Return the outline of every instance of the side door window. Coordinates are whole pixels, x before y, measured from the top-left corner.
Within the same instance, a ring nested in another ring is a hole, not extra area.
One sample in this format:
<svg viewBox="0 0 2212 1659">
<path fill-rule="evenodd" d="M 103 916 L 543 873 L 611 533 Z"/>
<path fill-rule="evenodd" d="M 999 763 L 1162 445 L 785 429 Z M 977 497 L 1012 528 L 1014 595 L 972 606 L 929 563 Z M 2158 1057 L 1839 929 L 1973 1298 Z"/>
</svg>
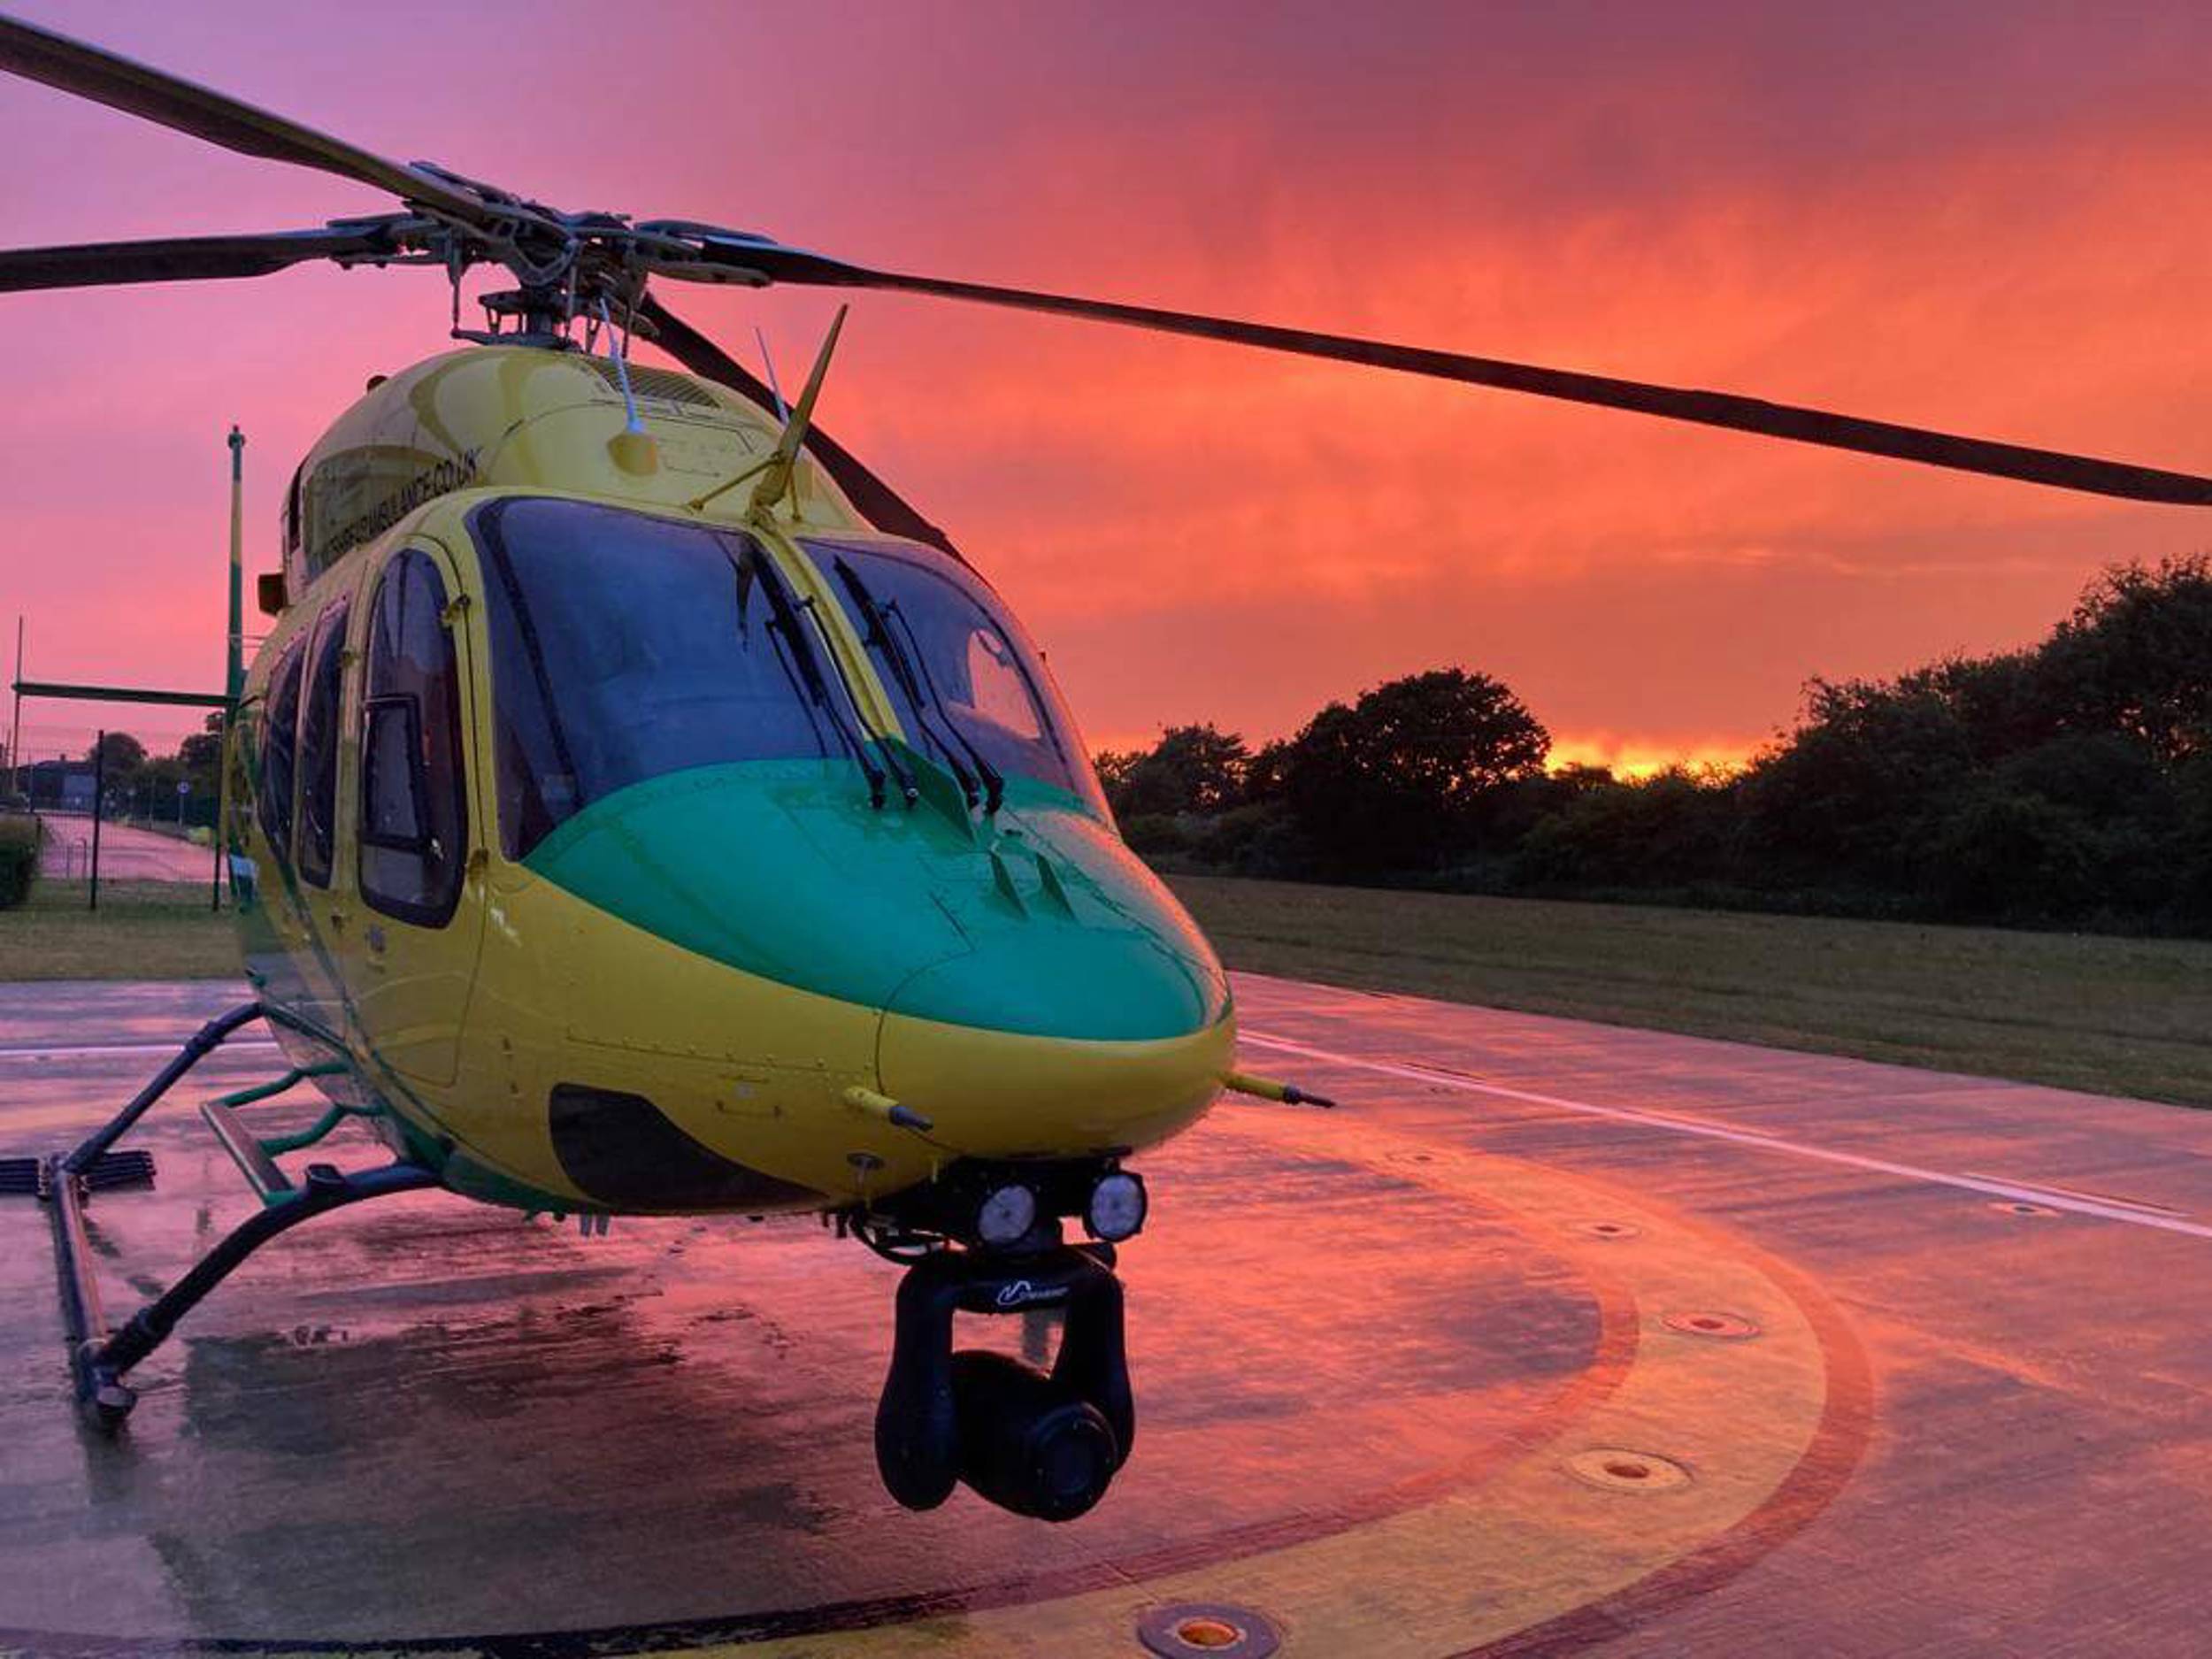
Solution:
<svg viewBox="0 0 2212 1659">
<path fill-rule="evenodd" d="M 304 641 L 296 642 L 284 652 L 271 677 L 264 721 L 257 809 L 263 833 L 280 866 L 289 864 L 296 769 L 296 733 Z"/>
<path fill-rule="evenodd" d="M 461 728 L 461 689 L 453 634 L 443 615 L 448 600 L 447 588 L 433 560 L 410 549 L 395 557 L 380 576 L 372 601 L 364 667 L 358 813 L 359 884 L 365 902 L 388 916 L 435 927 L 450 920 L 460 894 L 467 829 Z"/>
<path fill-rule="evenodd" d="M 301 879 L 319 887 L 329 887 L 333 872 L 336 813 L 341 695 L 349 603 L 342 599 L 326 609 L 317 625 L 303 672 L 303 698 L 299 731 L 298 768 L 301 780 L 296 860 Z"/>
</svg>

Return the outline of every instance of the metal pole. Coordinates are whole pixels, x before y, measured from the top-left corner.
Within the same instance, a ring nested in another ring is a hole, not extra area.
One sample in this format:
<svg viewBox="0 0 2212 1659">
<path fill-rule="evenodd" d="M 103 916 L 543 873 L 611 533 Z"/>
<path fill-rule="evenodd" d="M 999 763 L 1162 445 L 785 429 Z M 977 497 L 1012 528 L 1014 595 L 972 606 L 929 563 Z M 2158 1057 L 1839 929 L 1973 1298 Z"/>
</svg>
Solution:
<svg viewBox="0 0 2212 1659">
<path fill-rule="evenodd" d="M 23 674 L 25 618 L 19 612 L 18 621 L 12 718 L 8 757 L 16 792 L 23 792 L 22 764 L 19 749 L 21 693 L 20 688 Z"/>
<path fill-rule="evenodd" d="M 219 911 L 227 859 L 226 843 L 229 818 L 229 777 L 228 753 L 232 722 L 243 689 L 242 635 L 242 455 L 246 440 L 241 429 L 234 424 L 227 439 L 231 456 L 231 501 L 228 580 L 228 606 L 225 688 L 227 699 L 219 729 L 221 741 L 218 751 L 219 795 L 217 818 L 211 838 L 213 859 L 210 908 Z"/>
<path fill-rule="evenodd" d="M 94 755 L 94 796 L 89 869 L 88 908 L 96 911 L 99 869 L 99 858 L 104 791 L 104 740 L 106 733 L 103 728 L 96 735 Z"/>
<path fill-rule="evenodd" d="M 230 517 L 227 695 L 234 703 L 242 692 L 242 455 L 246 441 L 242 430 L 234 424 L 227 439 L 231 454 L 231 513 Z"/>
</svg>

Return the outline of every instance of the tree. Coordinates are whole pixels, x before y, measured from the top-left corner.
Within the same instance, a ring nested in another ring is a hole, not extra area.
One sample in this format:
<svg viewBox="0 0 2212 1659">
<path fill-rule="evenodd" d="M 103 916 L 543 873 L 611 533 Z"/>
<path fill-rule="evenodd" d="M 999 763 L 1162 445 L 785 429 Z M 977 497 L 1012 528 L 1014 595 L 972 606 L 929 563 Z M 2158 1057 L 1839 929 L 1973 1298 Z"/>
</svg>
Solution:
<svg viewBox="0 0 2212 1659">
<path fill-rule="evenodd" d="M 1217 812 L 1235 804 L 1242 796 L 1248 752 L 1241 738 L 1206 724 L 1170 727 L 1150 751 L 1125 757 L 1117 755 L 1101 757 L 1114 762 L 1114 777 L 1110 780 L 1102 766 L 1102 783 L 1118 818 Z"/>
<path fill-rule="evenodd" d="M 87 761 L 97 764 L 104 754 L 104 769 L 110 780 L 134 772 L 146 762 L 147 751 L 141 741 L 126 732 L 106 732 L 87 754 Z"/>
<path fill-rule="evenodd" d="M 1972 741 L 1956 707 L 1939 687 L 1855 680 L 1839 683 L 1816 680 L 1808 685 L 1805 710 L 1796 732 L 1754 761 L 1740 787 L 1748 829 L 1774 863 L 1770 874 L 1783 882 L 1831 886 L 1839 880 L 1893 887 L 1910 879 L 1931 816 L 1976 772 Z"/>
<path fill-rule="evenodd" d="M 1267 743 L 1251 756 L 1244 772 L 1244 798 L 1248 805 L 1279 803 L 1285 799 L 1292 744 L 1286 740 L 1279 740 Z"/>
<path fill-rule="evenodd" d="M 1899 696 L 1927 698 L 1945 705 L 1960 726 L 1971 756 L 1978 762 L 1993 762 L 2055 737 L 2065 726 L 2065 710 L 2043 665 L 2043 647 L 1980 657 L 1952 657 L 1901 676 L 1890 688 Z"/>
<path fill-rule="evenodd" d="M 1110 804 L 1114 807 L 1118 818 L 1122 816 L 1119 802 L 1130 774 L 1137 763 L 1142 758 L 1143 750 L 1099 750 L 1093 757 L 1093 770 Z"/>
<path fill-rule="evenodd" d="M 1549 734 L 1505 685 L 1486 675 L 1442 668 L 1386 683 L 1363 694 L 1350 706 L 1333 703 L 1294 739 L 1285 771 L 1285 795 L 1296 825 L 1331 863 L 1348 872 L 1406 871 L 1433 867 L 1449 855 L 1467 850 L 1480 836 L 1487 798 L 1503 784 L 1540 774 L 1549 747 Z"/>
<path fill-rule="evenodd" d="M 1531 829 L 1519 849 L 1516 865 L 1518 879 L 1538 887 L 1586 884 L 1624 888 L 1683 886 L 1723 879 L 1728 872 L 1736 823 L 1732 780 L 1673 768 L 1643 780 L 1584 779 L 1579 788 Z"/>
<path fill-rule="evenodd" d="M 208 714 L 203 732 L 188 735 L 180 741 L 177 757 L 186 772 L 196 779 L 202 777 L 212 780 L 218 773 L 221 762 L 223 718 L 219 712 Z"/>
<path fill-rule="evenodd" d="M 2199 554 L 2163 560 L 2154 567 L 2133 563 L 2111 569 L 2093 584 L 2038 656 L 2047 693 L 2075 729 L 2119 733 L 2137 738 L 2167 764 L 2212 749 L 2212 555 Z"/>
</svg>

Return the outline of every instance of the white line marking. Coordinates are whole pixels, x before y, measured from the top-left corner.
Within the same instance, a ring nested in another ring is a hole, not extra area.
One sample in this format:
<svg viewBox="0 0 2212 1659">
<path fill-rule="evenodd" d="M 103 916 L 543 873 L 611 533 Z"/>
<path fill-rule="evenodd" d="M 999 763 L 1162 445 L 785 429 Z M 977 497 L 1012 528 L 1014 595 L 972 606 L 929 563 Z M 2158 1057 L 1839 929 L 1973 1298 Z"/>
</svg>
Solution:
<svg viewBox="0 0 2212 1659">
<path fill-rule="evenodd" d="M 2021 1182 L 1936 1171 L 1684 1117 L 1594 1104 L 1478 1080 L 1448 1070 L 1348 1056 L 1283 1038 L 1247 1031 L 1239 1033 L 1239 1041 L 1319 1061 L 1675 1133 L 1750 1147 L 2132 1225 L 2212 1240 L 2212 1226 L 2119 1202 L 2108 1202 Z"/>
<path fill-rule="evenodd" d="M 180 1038 L 174 1041 L 51 1048 L 16 1048 L 0 1044 L 0 1062 L 19 1059 L 39 1059 L 181 1051 L 185 1040 Z M 272 1038 L 232 1038 L 220 1046 L 225 1049 L 272 1048 L 278 1046 Z"/>
</svg>

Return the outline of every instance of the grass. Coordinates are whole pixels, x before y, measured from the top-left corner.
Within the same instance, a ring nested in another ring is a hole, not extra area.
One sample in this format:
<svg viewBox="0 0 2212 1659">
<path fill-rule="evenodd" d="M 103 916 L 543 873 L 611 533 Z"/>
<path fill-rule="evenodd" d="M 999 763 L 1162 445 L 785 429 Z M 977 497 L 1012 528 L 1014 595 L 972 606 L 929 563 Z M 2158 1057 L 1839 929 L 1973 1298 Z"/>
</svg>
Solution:
<svg viewBox="0 0 2212 1659">
<path fill-rule="evenodd" d="M 2212 943 L 1372 890 L 1179 875 L 1169 879 L 1233 967 L 1282 976 L 2201 1106 L 2212 1106 Z"/>
<path fill-rule="evenodd" d="M 1233 966 L 1286 977 L 2212 1107 L 2212 943 L 1452 895 L 1178 875 L 1170 880 Z M 104 881 L 99 912 L 87 910 L 85 883 L 41 879 L 23 908 L 0 912 L 0 979 L 231 978 L 241 972 L 231 920 L 210 912 L 204 887 L 151 881 Z"/>
<path fill-rule="evenodd" d="M 103 880 L 97 912 L 88 910 L 85 881 L 40 879 L 22 907 L 0 911 L 0 980 L 61 979 L 162 979 L 239 977 L 242 970 L 231 918 L 211 912 L 207 886 L 145 880 Z"/>
</svg>

